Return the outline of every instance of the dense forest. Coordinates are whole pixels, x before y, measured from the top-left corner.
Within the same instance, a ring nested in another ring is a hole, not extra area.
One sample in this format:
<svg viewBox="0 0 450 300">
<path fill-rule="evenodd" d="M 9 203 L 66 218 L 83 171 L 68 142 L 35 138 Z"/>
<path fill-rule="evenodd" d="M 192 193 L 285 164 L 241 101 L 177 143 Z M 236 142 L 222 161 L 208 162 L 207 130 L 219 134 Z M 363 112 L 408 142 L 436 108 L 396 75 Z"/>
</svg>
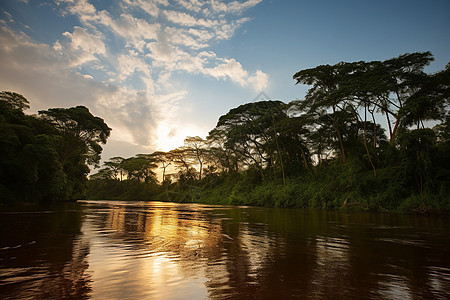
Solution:
<svg viewBox="0 0 450 300">
<path fill-rule="evenodd" d="M 349 209 L 424 213 L 450 211 L 450 132 L 449 128 L 450 64 L 442 71 L 432 74 L 425 73 L 424 69 L 434 59 L 430 52 L 406 54 L 383 61 L 341 63 L 302 70 L 293 75 L 294 82 L 310 86 L 304 100 L 286 102 L 278 101 L 262 101 L 243 104 L 220 117 L 217 124 L 204 139 L 200 137 L 186 137 L 184 146 L 169 151 L 135 155 L 128 158 L 118 157 L 110 158 L 87 182 L 88 164 L 95 165 L 99 162 L 100 144 L 105 143 L 110 130 L 102 120 L 91 115 L 85 107 L 43 110 L 38 116 L 25 116 L 22 110 L 28 105 L 21 95 L 3 92 L 1 102 L 1 155 L 0 192 L 11 197 L 30 199 L 62 199 L 83 197 L 87 183 L 87 197 L 94 199 L 150 200 L 287 207 L 308 207 L 328 209 L 344 208 Z"/>
<path fill-rule="evenodd" d="M 39 111 L 38 115 L 25 115 L 23 111 L 29 107 L 29 101 L 23 96 L 16 93 L 2 91 L 0 95 L 0 203 L 35 202 L 48 202 L 74 200 L 85 196 L 88 181 L 87 176 L 90 170 L 88 165 L 95 166 L 99 164 L 102 148 L 100 144 L 105 144 L 111 130 L 101 118 L 93 116 L 86 107 L 80 106 L 69 108 L 55 108 L 43 111 Z"/>
<path fill-rule="evenodd" d="M 310 86 L 305 99 L 285 103 L 281 101 L 263 101 L 244 104 L 222 115 L 205 140 L 199 137 L 186 137 L 184 146 L 169 151 L 137 155 L 129 158 L 113 157 L 90 180 L 89 197 L 99 199 L 151 199 L 188 202 L 289 207 L 342 208 L 365 210 L 414 212 L 442 212 L 450 210 L 450 156 L 449 106 L 450 64 L 444 70 L 434 74 L 425 74 L 424 69 L 433 59 L 430 52 L 407 54 L 383 61 L 340 63 L 333 65 L 324 65 L 300 71 L 293 76 L 296 83 Z"/>
</svg>

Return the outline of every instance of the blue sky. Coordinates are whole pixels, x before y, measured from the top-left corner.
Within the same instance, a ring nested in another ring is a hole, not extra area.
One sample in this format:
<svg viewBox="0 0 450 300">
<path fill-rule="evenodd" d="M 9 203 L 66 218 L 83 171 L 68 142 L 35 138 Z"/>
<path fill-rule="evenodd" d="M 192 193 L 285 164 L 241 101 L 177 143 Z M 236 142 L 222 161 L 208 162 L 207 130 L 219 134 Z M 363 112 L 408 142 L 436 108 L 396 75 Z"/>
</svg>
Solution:
<svg viewBox="0 0 450 300">
<path fill-rule="evenodd" d="M 181 145 L 184 137 L 199 135 L 203 137 L 215 126 L 218 118 L 232 108 L 252 100 L 262 91 L 273 99 L 278 99 L 286 102 L 304 97 L 307 86 L 295 86 L 292 76 L 297 71 L 323 64 L 334 64 L 341 61 L 382 60 L 417 51 L 431 51 L 436 59 L 426 70 L 430 72 L 441 71 L 450 60 L 450 0 L 416 1 L 397 0 L 365 1 L 235 0 L 229 1 L 207 0 L 117 0 L 105 1 L 83 0 L 2 0 L 0 7 L 0 89 L 21 93 L 31 101 L 31 113 L 52 107 L 68 107 L 82 104 L 87 106 L 94 114 L 102 117 L 113 130 L 112 136 L 105 147 L 104 158 L 171 149 Z"/>
</svg>

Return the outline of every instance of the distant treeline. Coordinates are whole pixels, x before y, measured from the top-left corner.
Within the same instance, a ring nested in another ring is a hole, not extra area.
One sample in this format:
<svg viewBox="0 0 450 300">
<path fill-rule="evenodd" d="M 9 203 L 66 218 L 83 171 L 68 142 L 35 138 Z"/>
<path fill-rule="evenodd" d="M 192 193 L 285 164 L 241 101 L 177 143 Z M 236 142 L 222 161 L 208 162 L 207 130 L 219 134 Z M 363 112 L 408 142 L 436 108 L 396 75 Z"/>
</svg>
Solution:
<svg viewBox="0 0 450 300">
<path fill-rule="evenodd" d="M 297 72 L 292 78 L 298 83 L 310 86 L 305 99 L 286 103 L 279 101 L 263 101 L 244 104 L 221 116 L 216 126 L 205 139 L 198 137 L 187 137 L 184 146 L 170 151 L 141 154 L 128 158 L 115 157 L 108 161 L 90 180 L 89 197 L 100 199 L 153 199 L 190 202 L 291 207 L 309 207 L 333 209 L 343 207 L 367 210 L 417 212 L 450 211 L 450 154 L 449 108 L 450 64 L 444 70 L 434 74 L 425 74 L 424 69 L 433 59 L 430 52 L 407 54 L 384 61 L 341 63 L 334 65 L 323 65 Z M 162 172 L 162 183 L 157 182 L 156 172 Z M 383 127 L 378 123 L 378 119 L 384 122 Z"/>
<path fill-rule="evenodd" d="M 69 108 L 55 108 L 43 111 L 39 111 L 39 115 L 25 115 L 23 111 L 29 107 L 29 103 L 25 97 L 17 93 L 2 91 L 0 95 L 0 203 L 65 201 L 78 199 L 84 197 L 87 186 L 87 176 L 90 171 L 88 165 L 98 165 L 102 149 L 100 145 L 105 143 L 111 131 L 101 118 L 94 117 L 85 106 L 80 106 Z"/>
</svg>

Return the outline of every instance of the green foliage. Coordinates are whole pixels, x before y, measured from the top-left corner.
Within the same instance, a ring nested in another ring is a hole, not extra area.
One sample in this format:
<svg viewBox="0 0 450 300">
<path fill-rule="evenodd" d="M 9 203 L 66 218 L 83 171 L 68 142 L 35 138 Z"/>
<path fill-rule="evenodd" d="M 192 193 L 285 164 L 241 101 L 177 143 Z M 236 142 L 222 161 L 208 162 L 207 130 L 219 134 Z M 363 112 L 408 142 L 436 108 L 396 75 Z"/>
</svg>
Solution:
<svg viewBox="0 0 450 300">
<path fill-rule="evenodd" d="M 126 162 L 138 163 L 137 157 L 108 162 L 91 180 L 90 197 L 120 199 L 154 199 L 166 201 L 287 207 L 417 213 L 450 212 L 450 115 L 448 111 L 450 95 L 450 64 L 442 71 L 435 74 L 425 74 L 424 69 L 433 59 L 431 52 L 417 52 L 382 61 L 341 63 L 321 66 L 297 72 L 294 77 L 297 83 L 311 85 L 304 100 L 297 100 L 287 104 L 280 101 L 262 101 L 240 105 L 219 118 L 217 125 L 210 132 L 206 140 L 196 137 L 187 137 L 184 146 L 167 152 L 156 152 L 146 156 L 155 159 L 149 171 L 160 167 L 163 171 L 163 181 L 161 185 L 141 179 L 135 180 Z M 13 147 L 18 140 L 12 136 L 5 140 L 5 147 Z M 433 129 L 425 127 L 427 121 L 438 122 Z M 376 120 L 381 117 L 385 121 L 387 132 Z M 125 170 L 129 173 L 125 180 L 119 174 Z M 175 173 L 167 174 L 168 166 L 175 169 Z"/>
<path fill-rule="evenodd" d="M 62 142 L 59 146 L 60 161 L 64 165 L 73 157 L 78 157 L 83 156 L 89 164 L 95 166 L 99 163 L 102 150 L 100 144 L 105 144 L 110 134 L 111 130 L 101 118 L 93 116 L 87 107 L 82 106 L 78 106 L 71 108 L 52 108 L 46 111 L 38 111 L 41 118 L 47 121 L 59 131 L 62 137 Z"/>
<path fill-rule="evenodd" d="M 29 107 L 27 99 L 21 95 L 10 92 L 0 92 L 0 201 L 6 203 L 19 201 L 26 202 L 63 201 L 84 197 L 89 169 L 87 163 L 93 163 L 98 162 L 101 149 L 97 142 L 105 143 L 110 130 L 102 120 L 91 115 L 87 108 L 81 107 L 65 109 L 50 109 L 52 113 L 43 118 L 25 115 L 23 110 Z M 63 131 L 63 123 L 68 125 Z"/>
</svg>

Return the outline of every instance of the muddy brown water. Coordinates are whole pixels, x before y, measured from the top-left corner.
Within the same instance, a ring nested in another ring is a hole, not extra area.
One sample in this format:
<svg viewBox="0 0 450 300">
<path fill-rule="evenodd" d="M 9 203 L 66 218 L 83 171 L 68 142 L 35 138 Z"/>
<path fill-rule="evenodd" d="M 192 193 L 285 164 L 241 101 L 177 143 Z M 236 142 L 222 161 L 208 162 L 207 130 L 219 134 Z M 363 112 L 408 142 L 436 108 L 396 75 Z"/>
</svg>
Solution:
<svg viewBox="0 0 450 300">
<path fill-rule="evenodd" d="M 47 207 L 24 206 L 0 209 L 0 299 L 296 299 L 450 299 L 450 218 L 436 217 L 393 215 L 370 213 L 348 213 L 249 207 L 235 207 L 153 202 L 81 201 L 76 203 Z"/>
</svg>

